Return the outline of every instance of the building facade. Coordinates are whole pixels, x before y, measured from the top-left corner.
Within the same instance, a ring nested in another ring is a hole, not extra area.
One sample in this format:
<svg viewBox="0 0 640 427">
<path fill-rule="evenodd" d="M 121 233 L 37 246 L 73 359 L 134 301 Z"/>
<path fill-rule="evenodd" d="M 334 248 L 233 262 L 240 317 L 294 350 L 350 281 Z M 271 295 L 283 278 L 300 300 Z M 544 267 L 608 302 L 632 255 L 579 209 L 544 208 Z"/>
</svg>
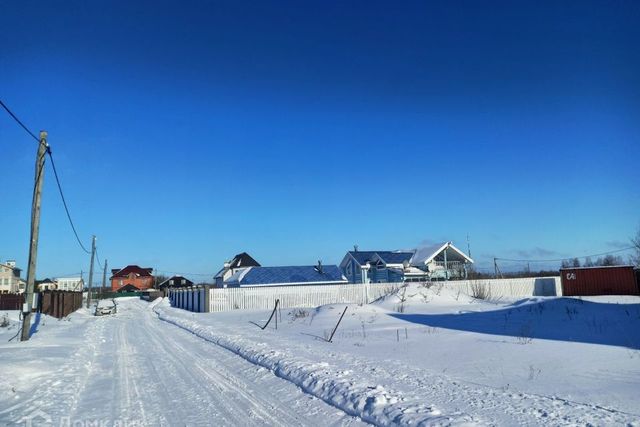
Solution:
<svg viewBox="0 0 640 427">
<path fill-rule="evenodd" d="M 154 284 L 153 268 L 142 268 L 136 265 L 129 265 L 121 269 L 112 269 L 112 275 L 110 278 L 112 291 L 117 292 L 126 285 L 128 289 L 135 290 L 143 290 L 153 288 Z"/>
<path fill-rule="evenodd" d="M 25 283 L 20 278 L 21 269 L 17 268 L 14 260 L 8 260 L 4 263 L 0 263 L 0 293 L 19 293 L 21 288 L 21 284 Z M 22 286 L 22 291 L 24 291 L 24 286 Z"/>
<path fill-rule="evenodd" d="M 467 265 L 474 262 L 471 258 L 458 249 L 450 241 L 435 245 L 410 251 L 362 251 L 356 250 L 347 252 L 342 261 L 340 267 L 350 283 L 418 282 L 436 280 L 464 279 L 467 275 Z"/>
</svg>

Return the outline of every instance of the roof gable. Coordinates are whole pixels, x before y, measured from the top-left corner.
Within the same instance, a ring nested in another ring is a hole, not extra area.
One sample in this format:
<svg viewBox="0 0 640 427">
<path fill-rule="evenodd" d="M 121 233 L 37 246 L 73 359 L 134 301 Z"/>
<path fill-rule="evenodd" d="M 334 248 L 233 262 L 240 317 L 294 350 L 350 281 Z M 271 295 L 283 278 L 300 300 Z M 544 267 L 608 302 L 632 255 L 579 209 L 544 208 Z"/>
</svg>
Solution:
<svg viewBox="0 0 640 427">
<path fill-rule="evenodd" d="M 424 265 L 429 263 L 441 253 L 446 250 L 448 251 L 452 251 L 455 256 L 461 259 L 465 262 L 474 263 L 473 259 L 472 259 L 457 248 L 450 242 L 443 242 L 443 243 L 421 248 L 416 251 L 414 256 L 411 260 L 411 265 L 416 266 Z"/>
<path fill-rule="evenodd" d="M 131 272 L 139 276 L 152 276 L 153 268 L 142 268 L 136 265 L 129 265 L 124 268 L 119 270 L 112 269 L 112 278 L 121 277 L 127 277 Z"/>
<path fill-rule="evenodd" d="M 230 263 L 230 268 L 237 268 L 255 266 L 260 267 L 260 264 L 253 258 L 245 252 L 237 254 Z"/>
</svg>

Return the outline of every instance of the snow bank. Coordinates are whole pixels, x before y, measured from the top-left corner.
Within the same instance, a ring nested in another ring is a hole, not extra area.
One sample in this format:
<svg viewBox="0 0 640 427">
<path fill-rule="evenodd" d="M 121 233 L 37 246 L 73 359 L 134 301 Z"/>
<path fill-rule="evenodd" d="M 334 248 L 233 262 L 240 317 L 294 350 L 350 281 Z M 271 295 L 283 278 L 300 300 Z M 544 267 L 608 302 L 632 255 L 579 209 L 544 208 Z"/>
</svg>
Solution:
<svg viewBox="0 0 640 427">
<path fill-rule="evenodd" d="M 338 408 L 347 413 L 377 425 L 410 425 L 415 426 L 438 425 L 462 425 L 479 422 L 478 419 L 464 413 L 444 414 L 437 408 L 427 403 L 419 404 L 403 404 L 407 399 L 398 391 L 386 389 L 382 385 L 356 381 L 345 378 L 351 372 L 333 367 L 328 363 L 315 361 L 302 357 L 295 356 L 270 348 L 266 343 L 258 343 L 240 336 L 228 336 L 218 334 L 209 327 L 204 326 L 197 321 L 177 315 L 165 300 L 154 306 L 154 310 L 160 319 L 173 324 L 192 333 L 201 338 L 221 346 L 254 363 L 270 370 L 280 377 L 296 384 L 306 392 Z"/>
</svg>

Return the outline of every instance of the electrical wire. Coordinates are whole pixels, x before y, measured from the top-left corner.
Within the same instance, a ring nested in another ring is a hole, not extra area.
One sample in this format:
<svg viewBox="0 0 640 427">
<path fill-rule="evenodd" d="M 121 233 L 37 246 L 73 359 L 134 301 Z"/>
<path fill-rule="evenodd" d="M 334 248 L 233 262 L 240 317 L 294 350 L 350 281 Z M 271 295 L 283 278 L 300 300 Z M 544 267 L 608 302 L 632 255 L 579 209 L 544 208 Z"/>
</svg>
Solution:
<svg viewBox="0 0 640 427">
<path fill-rule="evenodd" d="M 559 262 L 575 258 L 582 259 L 582 258 L 595 257 L 617 253 L 626 251 L 634 249 L 635 247 L 632 246 L 620 249 L 596 254 L 586 255 L 581 256 L 577 257 L 567 257 L 555 259 L 536 260 L 534 259 L 519 259 L 499 258 L 495 258 L 496 260 L 514 262 Z"/>
<path fill-rule="evenodd" d="M 57 185 L 65 210 L 68 219 L 77 241 L 80 246 L 85 253 L 90 254 L 90 253 L 82 243 L 79 237 L 74 224 L 72 220 L 62 188 L 50 147 L 47 144 L 45 153 L 48 154 L 50 159 Z M 1 99 L 0 104 L 13 119 L 34 139 L 39 143 L 42 144 L 45 143 L 33 133 L 8 107 Z M 38 183 L 44 164 L 43 162 L 38 171 L 36 178 L 36 183 Z M 33 193 L 35 197 L 36 189 L 35 184 Z M 42 159 L 40 157 L 38 165 Z M 32 236 L 33 238 L 33 230 L 31 230 Z"/>
<path fill-rule="evenodd" d="M 0 100 L 0 104 L 15 121 L 33 138 L 39 143 L 43 142 L 31 131 L 24 124 L 6 105 L 2 100 Z"/>
<path fill-rule="evenodd" d="M 54 174 L 57 185 L 65 210 L 67 217 L 72 229 L 77 241 L 79 245 L 85 253 L 89 254 L 92 252 L 88 250 L 82 243 L 79 237 L 72 219 L 69 211 L 68 207 L 62 188 L 57 171 L 54 160 L 50 149 L 48 152 Z"/>
</svg>

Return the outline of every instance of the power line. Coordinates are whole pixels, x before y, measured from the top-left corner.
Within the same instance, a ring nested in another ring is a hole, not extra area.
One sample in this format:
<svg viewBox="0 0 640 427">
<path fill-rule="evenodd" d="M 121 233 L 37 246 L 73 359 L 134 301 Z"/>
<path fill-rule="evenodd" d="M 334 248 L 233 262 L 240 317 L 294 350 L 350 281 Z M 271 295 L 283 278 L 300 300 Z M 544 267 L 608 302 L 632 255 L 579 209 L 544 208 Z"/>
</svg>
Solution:
<svg viewBox="0 0 640 427">
<path fill-rule="evenodd" d="M 85 248 L 80 239 L 77 232 L 69 211 L 64 195 L 52 155 L 51 150 L 48 150 L 49 157 L 51 161 L 52 167 L 61 198 L 64 206 L 67 217 L 72 229 L 78 243 L 82 249 L 85 253 L 90 254 L 91 252 Z"/>
<path fill-rule="evenodd" d="M 69 211 L 55 165 L 50 147 L 47 144 L 46 152 L 49 156 L 59 192 L 64 206 L 67 217 L 77 241 L 81 248 L 88 254 L 90 253 L 82 243 L 79 237 Z M 10 110 L 2 100 L 0 100 L 0 104 L 15 121 L 33 138 L 39 143 L 43 143 L 32 131 L 28 129 L 26 125 Z M 40 168 L 36 178 L 39 178 L 43 168 Z M 34 194 L 35 192 L 35 186 L 34 188 Z"/>
<path fill-rule="evenodd" d="M 39 143 L 41 143 L 41 140 L 31 131 L 24 124 L 6 105 L 2 100 L 0 100 L 0 104 L 7 112 L 24 130 L 34 139 Z"/>
<path fill-rule="evenodd" d="M 580 258 L 594 257 L 612 254 L 626 251 L 636 248 L 632 246 L 628 247 L 612 251 L 594 254 L 575 257 L 567 257 L 556 259 L 537 260 L 535 259 L 518 259 L 498 258 L 494 258 L 497 260 L 515 262 L 559 262 L 576 258 L 582 259 Z"/>
<path fill-rule="evenodd" d="M 214 275 L 214 273 L 190 273 L 180 272 L 161 270 L 156 269 L 154 270 L 158 273 L 165 273 L 177 275 L 181 275 L 186 276 L 186 275 L 193 276 L 206 276 L 210 277 Z"/>
</svg>

